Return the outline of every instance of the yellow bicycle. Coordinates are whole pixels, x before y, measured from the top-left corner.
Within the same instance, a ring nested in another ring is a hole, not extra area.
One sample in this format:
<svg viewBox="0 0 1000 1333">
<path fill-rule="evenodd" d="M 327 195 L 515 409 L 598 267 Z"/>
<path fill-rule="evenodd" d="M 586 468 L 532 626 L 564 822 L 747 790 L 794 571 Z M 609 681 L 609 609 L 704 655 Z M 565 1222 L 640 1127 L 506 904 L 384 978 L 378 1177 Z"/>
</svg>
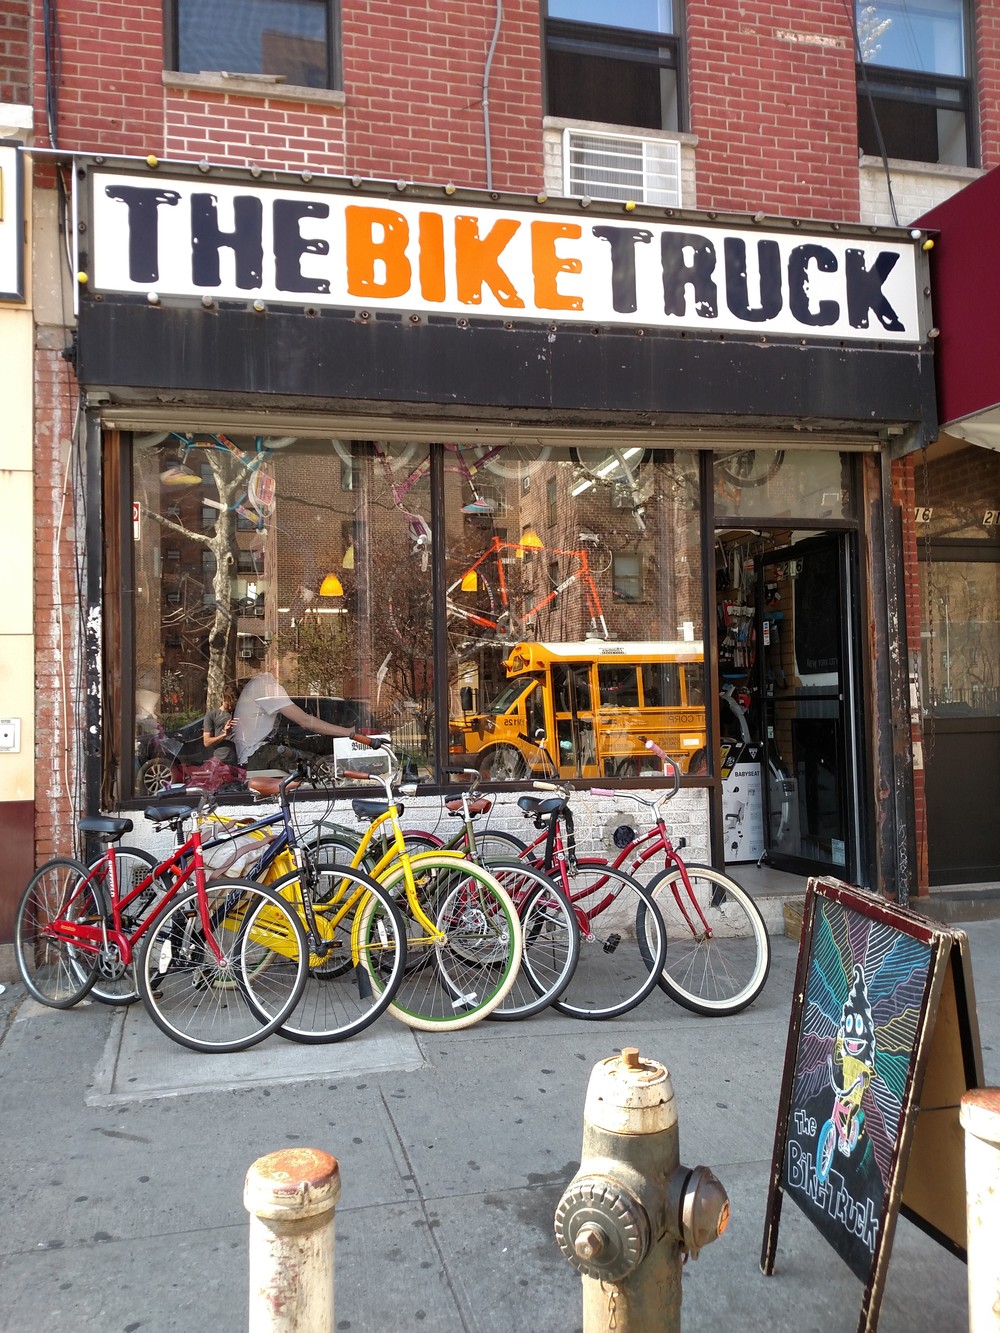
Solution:
<svg viewBox="0 0 1000 1333">
<path fill-rule="evenodd" d="M 522 954 L 522 933 L 517 911 L 508 893 L 488 870 L 458 854 L 437 850 L 413 853 L 408 850 L 400 824 L 401 806 L 396 803 L 395 784 L 401 769 L 396 755 L 386 743 L 376 744 L 374 738 L 367 743 L 387 754 L 386 773 L 342 772 L 345 777 L 382 784 L 385 799 L 356 799 L 351 803 L 356 816 L 368 823 L 347 868 L 342 847 L 320 841 L 313 852 L 320 879 L 316 910 L 323 912 L 354 897 L 349 876 L 358 874 L 366 861 L 369 874 L 389 893 L 403 917 L 406 936 L 403 976 L 387 1010 L 411 1027 L 430 1032 L 465 1028 L 485 1017 L 501 1004 L 516 981 Z M 360 901 L 357 908 L 351 950 L 360 949 L 370 937 L 374 901 Z M 375 988 L 382 984 L 377 968 L 370 971 Z M 372 862 L 369 850 L 386 846 Z"/>
</svg>

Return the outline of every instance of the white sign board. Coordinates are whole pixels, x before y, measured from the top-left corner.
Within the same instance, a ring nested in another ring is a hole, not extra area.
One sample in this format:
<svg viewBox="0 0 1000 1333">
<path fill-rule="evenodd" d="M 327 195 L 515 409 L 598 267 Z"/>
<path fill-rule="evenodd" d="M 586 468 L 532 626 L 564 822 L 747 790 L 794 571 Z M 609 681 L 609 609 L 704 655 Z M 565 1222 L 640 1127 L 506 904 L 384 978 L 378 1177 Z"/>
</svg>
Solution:
<svg viewBox="0 0 1000 1333">
<path fill-rule="evenodd" d="M 590 208 L 558 213 L 541 208 L 390 198 L 355 190 L 307 188 L 93 168 L 90 178 L 90 283 L 93 291 L 273 303 L 537 321 L 660 328 L 903 343 L 922 343 L 916 240 L 810 229 L 728 226 L 691 219 L 662 222 L 625 212 L 603 215 Z"/>
<path fill-rule="evenodd" d="M 22 150 L 15 141 L 0 141 L 0 301 L 24 301 L 24 249 L 25 245 L 24 224 L 24 186 Z"/>
</svg>

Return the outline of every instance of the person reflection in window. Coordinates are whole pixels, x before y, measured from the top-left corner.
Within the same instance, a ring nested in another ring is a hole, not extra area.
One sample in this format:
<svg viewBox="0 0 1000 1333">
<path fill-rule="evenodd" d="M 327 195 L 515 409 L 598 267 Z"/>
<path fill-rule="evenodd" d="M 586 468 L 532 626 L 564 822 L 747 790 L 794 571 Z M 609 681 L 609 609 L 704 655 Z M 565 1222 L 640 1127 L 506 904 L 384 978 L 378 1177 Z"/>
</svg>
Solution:
<svg viewBox="0 0 1000 1333">
<path fill-rule="evenodd" d="M 220 707 L 206 712 L 203 723 L 203 744 L 211 757 L 225 763 L 235 765 L 238 761 L 236 747 L 232 739 L 234 727 L 233 715 L 237 700 L 237 693 L 233 685 L 227 684 L 223 689 Z"/>
<path fill-rule="evenodd" d="M 355 729 L 327 722 L 308 713 L 294 703 L 272 673 L 264 672 L 253 677 L 244 687 L 235 708 L 232 733 L 240 766 L 259 769 L 265 766 L 266 750 L 265 744 L 275 728 L 279 713 L 303 728 L 321 735 L 353 738 L 360 733 Z"/>
</svg>

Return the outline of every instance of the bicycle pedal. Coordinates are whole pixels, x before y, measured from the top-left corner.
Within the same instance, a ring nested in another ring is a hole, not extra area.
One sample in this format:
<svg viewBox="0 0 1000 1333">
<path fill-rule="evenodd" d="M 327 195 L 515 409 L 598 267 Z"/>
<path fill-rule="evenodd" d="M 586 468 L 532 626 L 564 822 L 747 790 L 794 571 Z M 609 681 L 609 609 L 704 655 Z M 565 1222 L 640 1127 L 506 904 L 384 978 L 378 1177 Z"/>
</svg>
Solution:
<svg viewBox="0 0 1000 1333">
<path fill-rule="evenodd" d="M 617 933 L 612 933 L 607 939 L 603 946 L 603 951 L 608 954 L 614 953 L 621 941 L 621 935 Z"/>
</svg>

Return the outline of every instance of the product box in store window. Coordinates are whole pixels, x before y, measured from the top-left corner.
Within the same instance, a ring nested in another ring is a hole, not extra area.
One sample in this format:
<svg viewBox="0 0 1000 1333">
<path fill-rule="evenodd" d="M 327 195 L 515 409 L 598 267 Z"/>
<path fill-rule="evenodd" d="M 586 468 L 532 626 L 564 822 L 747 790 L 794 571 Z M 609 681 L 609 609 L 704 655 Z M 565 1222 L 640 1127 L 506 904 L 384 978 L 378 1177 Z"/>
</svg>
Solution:
<svg viewBox="0 0 1000 1333">
<path fill-rule="evenodd" d="M 762 749 L 761 745 L 727 741 L 722 747 L 723 807 L 725 858 L 727 862 L 758 861 L 765 851 L 761 765 Z"/>
<path fill-rule="evenodd" d="M 333 741 L 333 760 L 336 777 L 339 779 L 345 770 L 381 776 L 387 772 L 388 758 L 385 752 L 366 743 L 364 737 L 336 737 Z M 378 739 L 387 742 L 391 739 L 388 733 L 378 733 Z"/>
</svg>

